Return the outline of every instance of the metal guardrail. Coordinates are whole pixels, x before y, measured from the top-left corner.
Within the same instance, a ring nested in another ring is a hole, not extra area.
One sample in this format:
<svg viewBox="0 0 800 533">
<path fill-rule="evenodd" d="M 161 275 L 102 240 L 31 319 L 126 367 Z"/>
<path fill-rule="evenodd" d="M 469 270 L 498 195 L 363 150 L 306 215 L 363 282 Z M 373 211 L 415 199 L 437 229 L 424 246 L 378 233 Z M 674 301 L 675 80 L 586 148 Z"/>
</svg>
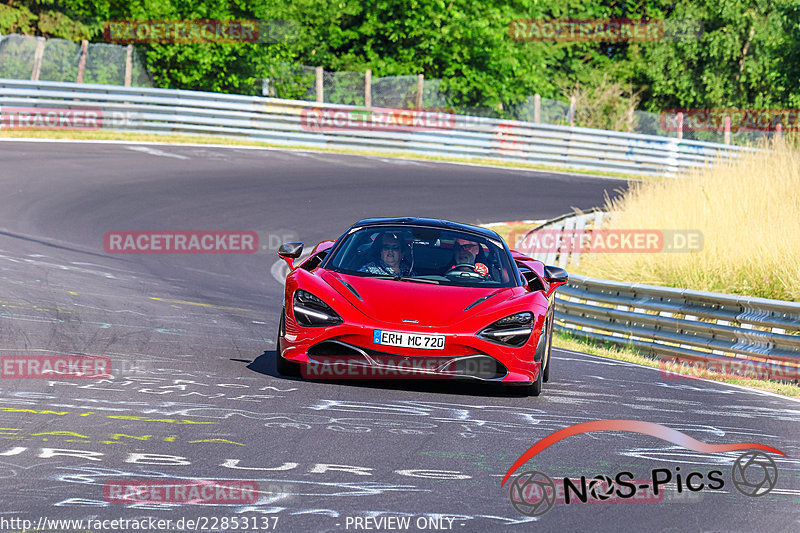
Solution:
<svg viewBox="0 0 800 533">
<path fill-rule="evenodd" d="M 665 361 L 677 361 L 684 364 L 698 362 L 705 368 L 716 368 L 727 374 L 757 376 L 786 381 L 797 381 L 800 374 L 800 302 L 793 302 L 597 279 L 570 273 L 570 282 L 556 292 L 556 329 L 601 341 L 633 347 Z M 530 233 L 544 229 L 572 231 L 587 220 L 596 221 L 602 212 L 570 215 L 551 220 L 534 229 Z M 551 265 L 555 260 L 565 267 L 571 254 L 545 251 L 527 255 Z M 601 223 L 595 223 L 594 228 L 600 229 Z"/>
<path fill-rule="evenodd" d="M 378 112 L 392 113 L 410 120 L 426 111 L 390 110 L 205 92 L 127 87 L 103 85 L 0 79 L 0 116 L 16 108 L 63 108 L 100 110 L 103 115 L 103 128 L 133 132 L 225 135 L 282 145 L 336 148 L 471 158 L 485 158 L 583 170 L 605 171 L 635 175 L 675 175 L 681 171 L 710 164 L 718 157 L 731 157 L 749 148 L 683 139 L 546 124 L 457 115 L 446 115 L 445 125 L 426 130 L 414 128 L 341 128 L 333 127 L 320 132 L 303 122 L 309 111 L 322 109 L 362 118 Z"/>
<path fill-rule="evenodd" d="M 572 213 L 560 216 L 544 222 L 539 226 L 524 233 L 522 237 L 514 243 L 517 250 L 524 253 L 549 265 L 555 265 L 566 269 L 568 265 L 578 265 L 581 253 L 580 247 L 573 246 L 565 239 L 559 246 L 557 242 L 552 246 L 542 246 L 540 251 L 530 252 L 532 247 L 534 251 L 540 247 L 531 246 L 531 236 L 541 229 L 547 229 L 551 237 L 562 234 L 580 234 L 602 229 L 603 224 L 610 221 L 610 213 L 598 208 L 577 214 Z"/>
</svg>

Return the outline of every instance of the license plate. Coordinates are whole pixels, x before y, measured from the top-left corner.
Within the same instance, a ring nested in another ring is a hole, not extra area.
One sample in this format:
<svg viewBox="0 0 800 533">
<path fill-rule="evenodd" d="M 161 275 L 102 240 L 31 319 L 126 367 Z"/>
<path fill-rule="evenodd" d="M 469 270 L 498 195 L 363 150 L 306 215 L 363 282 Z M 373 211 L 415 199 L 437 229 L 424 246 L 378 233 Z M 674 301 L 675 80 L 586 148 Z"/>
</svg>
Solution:
<svg viewBox="0 0 800 533">
<path fill-rule="evenodd" d="M 374 330 L 373 343 L 377 345 L 384 345 L 411 348 L 439 350 L 444 349 L 445 339 L 445 335 L 428 335 L 414 334 L 381 330 Z"/>
</svg>

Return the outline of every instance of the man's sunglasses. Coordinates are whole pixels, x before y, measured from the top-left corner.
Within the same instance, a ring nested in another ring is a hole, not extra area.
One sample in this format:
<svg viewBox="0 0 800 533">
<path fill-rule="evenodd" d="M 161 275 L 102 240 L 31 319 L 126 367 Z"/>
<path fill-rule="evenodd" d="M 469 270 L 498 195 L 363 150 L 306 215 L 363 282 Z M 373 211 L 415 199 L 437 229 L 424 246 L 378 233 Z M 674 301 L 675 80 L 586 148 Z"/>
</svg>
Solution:
<svg viewBox="0 0 800 533">
<path fill-rule="evenodd" d="M 478 249 L 478 244 L 460 244 L 456 243 L 455 246 L 456 249 L 464 249 L 472 251 L 477 251 Z"/>
<path fill-rule="evenodd" d="M 398 251 L 399 251 L 401 247 L 398 245 L 383 245 L 382 248 L 383 250 Z"/>
</svg>

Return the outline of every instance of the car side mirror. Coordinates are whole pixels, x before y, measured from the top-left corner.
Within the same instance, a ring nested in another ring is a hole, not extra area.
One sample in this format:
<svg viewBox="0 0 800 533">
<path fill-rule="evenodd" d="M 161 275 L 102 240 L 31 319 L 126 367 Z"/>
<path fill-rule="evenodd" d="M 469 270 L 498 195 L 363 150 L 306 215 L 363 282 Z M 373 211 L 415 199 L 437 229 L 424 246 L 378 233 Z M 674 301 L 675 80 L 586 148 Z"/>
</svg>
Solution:
<svg viewBox="0 0 800 533">
<path fill-rule="evenodd" d="M 277 255 L 286 261 L 290 269 L 293 269 L 294 260 L 298 258 L 302 254 L 304 243 L 300 242 L 287 242 L 289 243 L 284 243 L 279 247 Z"/>
<path fill-rule="evenodd" d="M 545 277 L 544 275 L 545 280 L 549 283 L 566 283 L 568 280 L 568 274 L 563 268 L 552 266 L 545 266 L 544 269 Z"/>
<path fill-rule="evenodd" d="M 569 279 L 568 274 L 563 268 L 552 266 L 544 266 L 544 279 L 550 286 L 546 293 L 548 297 L 559 287 L 567 283 Z"/>
</svg>

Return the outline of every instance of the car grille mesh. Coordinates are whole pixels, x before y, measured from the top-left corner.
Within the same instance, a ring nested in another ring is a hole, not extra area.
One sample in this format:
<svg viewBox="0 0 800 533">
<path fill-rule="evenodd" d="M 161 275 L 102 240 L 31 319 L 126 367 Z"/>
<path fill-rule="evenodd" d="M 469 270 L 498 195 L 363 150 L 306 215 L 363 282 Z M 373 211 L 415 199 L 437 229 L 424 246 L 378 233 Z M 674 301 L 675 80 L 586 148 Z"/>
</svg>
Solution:
<svg viewBox="0 0 800 533">
<path fill-rule="evenodd" d="M 352 366 L 383 368 L 396 367 L 401 360 L 416 360 L 425 361 L 426 366 L 429 370 L 421 373 L 429 375 L 439 375 L 443 377 L 473 379 L 492 381 L 498 381 L 507 375 L 508 371 L 506 367 L 496 360 L 488 355 L 479 353 L 466 355 L 452 356 L 407 356 L 380 351 L 335 340 L 327 340 L 316 344 L 309 348 L 307 354 L 311 362 L 322 364 L 344 364 Z"/>
</svg>

